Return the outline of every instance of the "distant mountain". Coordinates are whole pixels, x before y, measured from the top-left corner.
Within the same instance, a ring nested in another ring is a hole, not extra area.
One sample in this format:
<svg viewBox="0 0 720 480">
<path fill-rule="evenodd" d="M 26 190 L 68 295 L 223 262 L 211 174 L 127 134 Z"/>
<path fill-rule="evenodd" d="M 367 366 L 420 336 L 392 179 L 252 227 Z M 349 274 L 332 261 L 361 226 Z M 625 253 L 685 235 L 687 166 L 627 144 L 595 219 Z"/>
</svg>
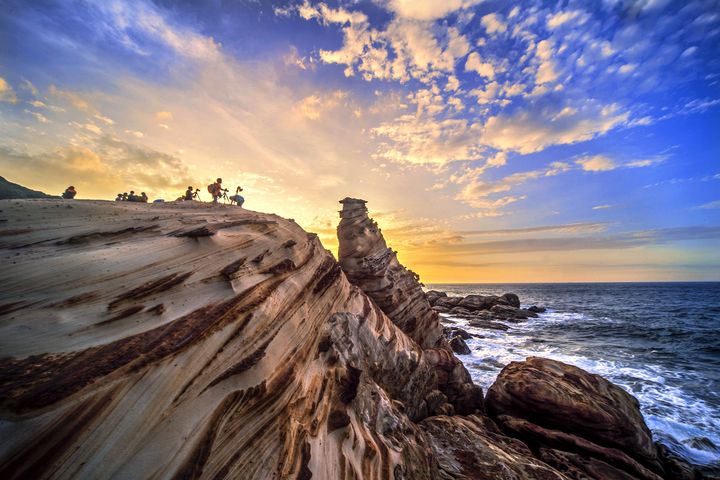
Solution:
<svg viewBox="0 0 720 480">
<path fill-rule="evenodd" d="M 0 175 L 0 199 L 16 199 L 39 198 L 59 198 L 56 196 L 48 195 L 40 191 L 33 190 L 11 182 L 10 182 Z"/>
</svg>

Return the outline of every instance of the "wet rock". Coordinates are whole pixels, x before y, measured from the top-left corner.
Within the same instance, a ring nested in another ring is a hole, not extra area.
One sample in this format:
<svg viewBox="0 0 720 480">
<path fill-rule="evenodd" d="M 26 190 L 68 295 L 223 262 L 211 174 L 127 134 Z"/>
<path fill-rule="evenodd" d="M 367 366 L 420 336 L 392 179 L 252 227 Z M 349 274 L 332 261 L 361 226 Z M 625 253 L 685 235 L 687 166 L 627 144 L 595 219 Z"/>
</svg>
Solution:
<svg viewBox="0 0 720 480">
<path fill-rule="evenodd" d="M 500 298 L 504 300 L 510 305 L 517 308 L 520 308 L 520 301 L 518 295 L 517 295 L 513 293 L 505 293 L 505 294 L 500 297 Z"/>
<path fill-rule="evenodd" d="M 492 306 L 497 304 L 499 297 L 495 296 L 468 295 L 459 302 L 457 306 L 473 311 L 490 309 Z"/>
<path fill-rule="evenodd" d="M 443 330 L 445 330 L 446 336 L 449 338 L 454 336 L 458 336 L 465 340 L 472 338 L 472 335 L 464 329 L 457 327 L 447 327 Z"/>
<path fill-rule="evenodd" d="M 460 306 L 452 308 L 449 312 L 449 313 L 455 316 L 464 317 L 468 317 L 473 316 L 473 312 L 463 307 Z"/>
<path fill-rule="evenodd" d="M 506 331 L 510 328 L 506 325 L 501 323 L 488 320 L 478 319 L 474 319 L 476 320 L 471 320 L 467 323 L 471 326 L 478 328 L 490 329 L 495 330 Z"/>
<path fill-rule="evenodd" d="M 429 302 L 432 306 L 434 306 L 436 301 L 440 298 L 447 297 L 447 293 L 433 290 L 431 290 L 425 293 Z"/>
<path fill-rule="evenodd" d="M 527 310 L 534 313 L 542 313 L 546 312 L 547 309 L 544 307 L 533 306 L 535 305 L 528 307 L 528 309 Z"/>
<path fill-rule="evenodd" d="M 468 355 L 472 352 L 462 337 L 458 336 L 455 336 L 450 339 L 450 345 L 455 353 L 463 355 Z"/>
<path fill-rule="evenodd" d="M 435 307 L 441 307 L 451 309 L 458 305 L 463 298 L 461 297 L 438 297 L 434 304 Z"/>
<path fill-rule="evenodd" d="M 697 469 L 684 460 L 673 453 L 663 444 L 658 443 L 657 445 L 659 457 L 665 470 L 667 476 L 676 480 L 695 480 L 699 475 Z"/>
<path fill-rule="evenodd" d="M 526 479 L 549 480 L 570 480 L 568 477 L 534 457 L 530 449 L 522 442 L 502 434 L 489 418 L 479 415 L 472 415 L 466 417 L 452 416 L 438 416 L 427 418 L 420 423 L 420 427 L 424 432 L 439 464 L 439 473 L 438 480 L 517 480 Z"/>
<path fill-rule="evenodd" d="M 436 305 L 435 305 L 431 308 L 435 311 L 439 313 L 448 313 L 450 310 L 450 308 L 442 306 Z"/>
<path fill-rule="evenodd" d="M 529 439 L 536 445 L 554 448 L 559 443 L 573 443 L 573 451 L 582 450 L 584 454 L 599 457 L 589 446 L 560 434 L 566 434 L 584 439 L 597 446 L 622 452 L 656 474 L 663 471 L 649 430 L 640 412 L 637 399 L 599 375 L 593 375 L 579 368 L 557 361 L 530 356 L 525 362 L 513 362 L 504 368 L 488 392 L 486 400 L 486 409 L 492 417 L 505 422 L 515 432 Z M 509 422 L 513 418 L 528 422 Z"/>
</svg>

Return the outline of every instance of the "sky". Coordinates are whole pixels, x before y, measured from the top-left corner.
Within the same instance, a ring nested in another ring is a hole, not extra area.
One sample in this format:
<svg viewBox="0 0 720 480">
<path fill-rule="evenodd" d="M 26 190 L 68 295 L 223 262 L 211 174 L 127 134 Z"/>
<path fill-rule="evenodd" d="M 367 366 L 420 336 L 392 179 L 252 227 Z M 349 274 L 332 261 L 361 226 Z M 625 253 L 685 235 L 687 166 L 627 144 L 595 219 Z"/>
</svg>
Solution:
<svg viewBox="0 0 720 480">
<path fill-rule="evenodd" d="M 56 195 L 73 183 L 80 198 L 113 199 L 118 192 L 145 191 L 152 198 L 176 199 L 191 184 L 207 199 L 206 185 L 220 175 L 231 190 L 242 184 L 247 208 L 291 218 L 319 235 L 325 247 L 336 253 L 339 200 L 347 196 L 362 198 L 402 262 L 427 282 L 720 281 L 720 0 L 482 1 L 478 0 L 256 1 L 27 1 L 5 0 L 0 11 L 0 174 L 11 181 Z"/>
</svg>

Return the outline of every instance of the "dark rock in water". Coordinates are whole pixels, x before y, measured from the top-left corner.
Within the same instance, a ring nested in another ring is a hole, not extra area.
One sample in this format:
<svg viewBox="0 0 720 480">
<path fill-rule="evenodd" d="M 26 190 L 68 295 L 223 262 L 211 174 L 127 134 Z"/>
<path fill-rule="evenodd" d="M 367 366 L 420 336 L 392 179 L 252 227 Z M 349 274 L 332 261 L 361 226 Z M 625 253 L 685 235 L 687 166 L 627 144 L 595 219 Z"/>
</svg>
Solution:
<svg viewBox="0 0 720 480">
<path fill-rule="evenodd" d="M 451 309 L 459 304 L 463 297 L 439 297 L 435 302 L 433 306 L 438 307 L 443 307 Z"/>
<path fill-rule="evenodd" d="M 527 479 L 550 480 L 567 480 L 571 478 L 533 457 L 531 450 L 522 442 L 502 434 L 491 420 L 478 414 L 465 417 L 455 416 L 436 416 L 425 419 L 420 424 L 439 463 L 440 475 L 437 479 L 448 480 L 514 480 Z"/>
<path fill-rule="evenodd" d="M 426 296 L 431 306 L 434 306 L 436 301 L 440 298 L 443 297 L 447 297 L 447 293 L 433 290 L 429 290 L 431 291 L 426 292 Z"/>
<path fill-rule="evenodd" d="M 498 304 L 493 306 L 490 310 L 491 313 L 497 317 L 502 319 L 513 320 L 524 320 L 528 318 L 534 318 L 538 316 L 537 314 L 528 310 L 516 308 L 511 306 Z"/>
<path fill-rule="evenodd" d="M 461 336 L 455 336 L 450 339 L 450 345 L 455 353 L 463 355 L 468 355 L 472 352 L 464 340 Z"/>
<path fill-rule="evenodd" d="M 488 320 L 478 319 L 470 320 L 468 324 L 471 326 L 478 328 L 492 329 L 495 330 L 507 331 L 509 328 L 508 326 L 501 323 Z"/>
<path fill-rule="evenodd" d="M 441 306 L 436 305 L 432 307 L 433 310 L 439 313 L 447 313 L 451 310 L 447 307 Z"/>
<path fill-rule="evenodd" d="M 534 313 L 542 313 L 546 312 L 547 309 L 544 307 L 533 306 L 535 305 L 528 307 L 528 309 L 527 310 Z"/>
<path fill-rule="evenodd" d="M 495 296 L 468 295 L 459 302 L 458 306 L 474 311 L 481 310 L 485 310 L 490 309 L 493 305 L 497 304 L 499 297 Z"/>
<path fill-rule="evenodd" d="M 694 467 L 684 460 L 671 452 L 665 445 L 658 443 L 657 446 L 659 457 L 669 477 L 678 480 L 693 480 L 698 477 L 698 472 Z"/>
<path fill-rule="evenodd" d="M 449 312 L 449 313 L 456 316 L 465 317 L 473 316 L 473 312 L 467 309 L 460 306 L 452 308 Z"/>
<path fill-rule="evenodd" d="M 454 336 L 458 336 L 465 340 L 472 338 L 472 335 L 465 330 L 461 328 L 457 327 L 446 327 L 447 332 L 446 333 L 448 337 L 449 338 Z"/>
<path fill-rule="evenodd" d="M 655 444 L 640 412 L 637 399 L 599 375 L 593 375 L 579 368 L 553 360 L 530 356 L 525 362 L 513 362 L 504 368 L 487 393 L 486 406 L 488 413 L 507 428 L 533 444 L 550 448 L 565 448 L 606 461 L 610 457 L 614 464 L 627 457 L 656 473 L 663 473 Z M 621 468 L 637 476 L 640 469 L 632 465 L 632 461 L 625 461 Z"/>
<path fill-rule="evenodd" d="M 553 449 L 539 448 L 539 458 L 549 465 L 555 468 L 571 478 L 584 479 L 589 478 L 594 479 L 637 480 L 637 478 L 643 478 L 657 480 L 661 480 L 659 477 L 649 472 L 651 476 L 635 476 L 625 472 L 606 462 L 595 458 L 559 450 Z"/>
<path fill-rule="evenodd" d="M 518 295 L 517 295 L 513 293 L 506 293 L 500 297 L 509 303 L 509 305 L 513 306 L 517 308 L 520 308 L 520 301 Z"/>
</svg>

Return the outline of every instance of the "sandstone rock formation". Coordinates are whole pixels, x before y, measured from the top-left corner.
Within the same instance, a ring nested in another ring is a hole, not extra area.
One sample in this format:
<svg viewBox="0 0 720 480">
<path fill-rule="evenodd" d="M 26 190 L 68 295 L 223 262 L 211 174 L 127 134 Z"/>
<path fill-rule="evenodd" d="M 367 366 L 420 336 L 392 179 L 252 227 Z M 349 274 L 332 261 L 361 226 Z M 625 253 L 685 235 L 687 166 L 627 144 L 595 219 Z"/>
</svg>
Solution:
<svg viewBox="0 0 720 480">
<path fill-rule="evenodd" d="M 363 290 L 390 319 L 425 350 L 426 356 L 435 367 L 438 378 L 438 389 L 448 397 L 456 412 L 463 414 L 470 414 L 483 408 L 482 389 L 473 383 L 469 373 L 462 363 L 452 354 L 453 350 L 444 337 L 438 314 L 432 309 L 419 281 L 418 276 L 400 264 L 395 253 L 388 247 L 378 226 L 367 214 L 366 201 L 358 199 L 346 198 L 339 202 L 344 206 L 340 214 L 341 220 L 338 228 L 339 250 L 339 262 L 349 281 Z M 461 338 L 455 345 L 456 351 L 470 353 Z"/>
<path fill-rule="evenodd" d="M 311 478 L 316 479 L 437 478 L 437 462 L 429 452 L 423 432 L 411 419 L 427 416 L 426 397 L 432 397 L 436 378 L 420 347 L 391 322 L 363 292 L 351 285 L 319 240 L 290 221 L 245 210 L 187 204 L 146 205 L 108 202 L 74 202 L 72 210 L 60 201 L 0 202 L 4 222 L 0 244 L 4 281 L 0 297 L 0 438 L 0 478 Z M 199 237 L 178 235 L 205 227 L 211 234 Z"/>
<path fill-rule="evenodd" d="M 543 358 L 532 357 L 523 362 L 514 362 L 505 367 L 487 393 L 486 406 L 489 415 L 497 421 L 504 431 L 524 441 L 538 452 L 541 459 L 553 466 L 569 465 L 592 478 L 627 478 L 659 479 L 665 472 L 650 432 L 641 415 L 637 399 L 598 375 L 590 374 L 574 366 Z"/>
<path fill-rule="evenodd" d="M 622 437 L 608 436 L 590 414 L 565 426 L 560 420 L 542 423 L 548 407 L 507 397 L 528 394 L 508 377 L 496 386 L 489 404 L 502 429 L 478 411 L 460 411 L 478 398 L 470 384 L 456 381 L 468 372 L 443 342 L 412 329 L 425 346 L 399 328 L 407 311 L 429 320 L 427 303 L 404 310 L 387 306 L 395 318 L 389 317 L 370 294 L 348 281 L 340 266 L 316 238 L 290 220 L 240 209 L 191 203 L 141 204 L 122 202 L 0 201 L 0 266 L 4 274 L 0 308 L 0 479 L 150 478 L 366 480 L 652 478 L 659 472 L 644 428 L 625 428 Z M 624 397 L 597 379 L 585 380 L 585 372 L 556 367 L 545 373 L 547 400 L 566 405 L 551 392 L 573 394 L 570 405 L 581 413 L 614 408 L 619 412 L 601 414 L 616 427 L 624 420 L 638 422 L 631 405 L 621 406 Z M 393 268 L 402 291 L 397 298 L 403 299 L 416 288 Z M 693 472 L 676 463 L 672 472 Z M 611 392 L 610 400 L 594 398 Z"/>
</svg>

